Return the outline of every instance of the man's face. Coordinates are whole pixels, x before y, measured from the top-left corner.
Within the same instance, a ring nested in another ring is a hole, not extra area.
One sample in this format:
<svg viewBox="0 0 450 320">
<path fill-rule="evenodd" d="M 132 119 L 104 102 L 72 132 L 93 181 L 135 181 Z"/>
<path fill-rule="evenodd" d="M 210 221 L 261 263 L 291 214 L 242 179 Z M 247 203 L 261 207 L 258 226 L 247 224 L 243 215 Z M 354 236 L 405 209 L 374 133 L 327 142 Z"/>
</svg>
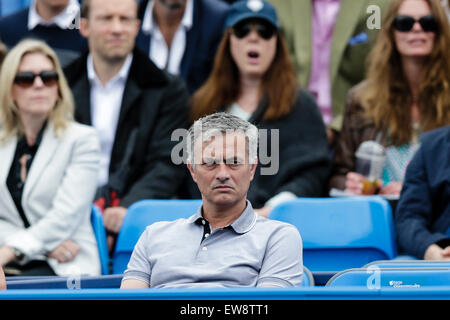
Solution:
<svg viewBox="0 0 450 320">
<path fill-rule="evenodd" d="M 202 143 L 200 137 L 195 144 L 195 170 L 190 163 L 188 165 L 190 172 L 202 195 L 203 201 L 206 201 L 217 206 L 231 207 L 239 203 L 246 200 L 247 191 L 254 176 L 256 164 L 250 166 L 246 139 L 244 133 L 228 133 L 214 136 L 209 140 Z"/>
<path fill-rule="evenodd" d="M 88 18 L 81 19 L 80 26 L 80 31 L 84 37 L 88 38 L 90 50 L 93 54 L 98 56 L 103 59 L 115 61 L 124 59 L 133 49 L 140 25 L 137 15 L 137 4 L 135 0 L 91 0 L 91 4 Z"/>
</svg>

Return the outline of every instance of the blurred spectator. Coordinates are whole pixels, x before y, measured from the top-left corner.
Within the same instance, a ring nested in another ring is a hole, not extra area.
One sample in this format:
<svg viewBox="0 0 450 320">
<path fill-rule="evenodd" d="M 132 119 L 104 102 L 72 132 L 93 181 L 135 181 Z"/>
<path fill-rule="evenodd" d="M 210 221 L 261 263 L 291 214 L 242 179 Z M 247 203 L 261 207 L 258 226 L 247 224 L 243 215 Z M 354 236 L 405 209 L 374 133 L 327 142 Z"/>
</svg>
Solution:
<svg viewBox="0 0 450 320">
<path fill-rule="evenodd" d="M 330 187 L 344 189 L 351 194 L 362 194 L 364 177 L 355 172 L 355 152 L 363 141 L 374 140 L 381 142 L 386 151 L 386 159 L 382 176 L 381 194 L 399 195 L 401 190 L 406 167 L 419 146 L 420 136 L 424 132 L 450 123 L 450 33 L 448 20 L 439 0 L 395 0 L 390 3 L 379 36 L 369 57 L 369 66 L 367 80 L 351 90 L 345 115 L 343 128 L 337 145 Z"/>
<path fill-rule="evenodd" d="M 400 249 L 407 254 L 415 256 L 419 259 L 432 260 L 450 260 L 450 149 L 450 125 L 424 134 L 421 146 L 411 161 L 406 171 L 404 187 L 398 204 L 395 222 Z"/>
<path fill-rule="evenodd" d="M 123 278 L 121 288 L 204 287 L 281 287 L 300 286 L 302 279 L 302 241 L 298 230 L 292 225 L 258 216 L 254 211 L 246 196 L 257 165 L 258 130 L 255 126 L 240 118 L 226 113 L 216 113 L 197 120 L 189 131 L 187 165 L 192 176 L 201 191 L 202 205 L 190 218 L 152 224 L 144 232 L 136 245 Z"/>
<path fill-rule="evenodd" d="M 191 120 L 195 120 L 202 116 L 219 111 L 226 111 L 249 121 L 261 129 L 267 130 L 267 138 L 262 138 L 260 142 L 268 146 L 267 150 L 271 156 L 270 163 L 264 162 L 260 154 L 262 166 L 258 168 L 248 194 L 248 198 L 258 213 L 267 216 L 272 207 L 284 201 L 303 196 L 321 196 L 324 191 L 329 172 L 328 147 L 324 123 L 313 97 L 298 87 L 293 66 L 286 44 L 278 30 L 278 22 L 275 10 L 269 3 L 257 0 L 235 2 L 231 7 L 225 23 L 226 30 L 218 50 L 212 72 L 207 81 L 193 96 Z M 274 172 L 262 174 L 263 167 L 267 173 L 268 167 L 275 168 Z M 190 189 L 194 197 L 198 197 L 198 191 L 195 187 Z M 279 138 L 276 134 L 275 130 L 279 130 Z"/>
<path fill-rule="evenodd" d="M 63 67 L 80 55 L 83 51 L 87 50 L 87 45 L 86 41 L 79 33 L 79 4 L 77 0 L 34 0 L 29 7 L 18 12 L 0 19 L 0 36 L 2 40 L 8 47 L 12 47 L 25 38 L 36 38 L 44 41 L 55 50 Z"/>
<path fill-rule="evenodd" d="M 99 133 L 101 142 L 101 158 L 98 185 L 97 204 L 104 209 L 104 220 L 106 229 L 113 234 L 118 234 L 128 207 L 136 201 L 148 198 L 171 198 L 177 189 L 177 185 L 182 176 L 183 168 L 172 163 L 171 158 L 171 150 L 175 142 L 170 141 L 173 129 L 187 127 L 189 96 L 182 80 L 159 69 L 153 64 L 146 54 L 134 48 L 136 36 L 139 30 L 139 22 L 137 18 L 138 5 L 136 0 L 84 0 L 82 6 L 81 33 L 88 39 L 90 52 L 85 54 L 65 69 L 76 103 L 75 118 L 82 123 L 94 126 Z M 110 248 L 114 236 L 110 236 Z"/>
<path fill-rule="evenodd" d="M 223 32 L 222 26 L 229 6 L 220 0 L 143 0 L 140 6 L 139 17 L 142 21 L 141 30 L 136 43 L 143 51 L 148 52 L 151 59 L 159 68 L 164 69 L 172 74 L 179 75 L 184 79 L 191 94 L 202 85 L 210 73 L 214 57 Z"/>
<path fill-rule="evenodd" d="M 371 23 L 371 13 L 376 19 L 378 13 L 382 12 L 388 0 L 270 0 L 275 6 L 279 13 L 282 30 L 288 44 L 296 65 L 297 76 L 301 85 L 308 88 L 314 95 L 322 114 L 326 126 L 329 143 L 333 145 L 341 128 L 346 96 L 349 89 L 364 79 L 365 73 L 365 60 L 378 31 L 377 28 L 368 27 Z M 369 14 L 368 9 L 374 9 L 373 4 L 377 9 Z"/>
<path fill-rule="evenodd" d="M 100 275 L 100 264 L 96 241 L 90 222 L 91 205 L 94 196 L 99 162 L 99 139 L 94 129 L 78 124 L 71 120 L 73 116 L 73 98 L 54 51 L 40 40 L 24 40 L 11 50 L 5 59 L 0 76 L 0 101 L 1 105 L 0 118 L 1 127 L 0 164 L 0 263 L 9 275 L 64 275 L 77 274 Z"/>
</svg>

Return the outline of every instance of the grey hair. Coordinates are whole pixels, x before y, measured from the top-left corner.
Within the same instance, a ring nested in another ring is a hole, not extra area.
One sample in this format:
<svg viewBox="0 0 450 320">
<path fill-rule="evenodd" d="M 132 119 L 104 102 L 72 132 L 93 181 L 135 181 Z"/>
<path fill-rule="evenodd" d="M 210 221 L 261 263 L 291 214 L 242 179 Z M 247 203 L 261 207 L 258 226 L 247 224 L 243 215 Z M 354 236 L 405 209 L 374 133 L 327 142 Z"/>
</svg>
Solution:
<svg viewBox="0 0 450 320">
<path fill-rule="evenodd" d="M 249 157 L 249 163 L 253 165 L 257 163 L 258 129 L 252 124 L 236 116 L 223 112 L 219 112 L 201 118 L 194 122 L 194 123 L 190 128 L 188 132 L 187 143 L 187 160 L 195 170 L 194 151 L 194 145 L 198 138 L 203 139 L 200 141 L 204 142 L 208 140 L 219 133 L 224 134 L 232 132 L 241 132 L 245 134 L 247 145 L 247 150 Z"/>
</svg>

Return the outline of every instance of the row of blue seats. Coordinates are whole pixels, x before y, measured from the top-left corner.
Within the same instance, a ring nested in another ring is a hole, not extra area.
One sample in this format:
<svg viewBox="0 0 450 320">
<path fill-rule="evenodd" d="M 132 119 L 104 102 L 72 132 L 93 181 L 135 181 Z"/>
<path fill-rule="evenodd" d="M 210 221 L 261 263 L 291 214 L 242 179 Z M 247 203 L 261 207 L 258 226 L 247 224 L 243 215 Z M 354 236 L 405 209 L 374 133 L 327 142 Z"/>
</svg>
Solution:
<svg viewBox="0 0 450 320">
<path fill-rule="evenodd" d="M 450 286 L 450 261 L 440 261 L 408 260 L 404 261 L 398 260 L 391 260 L 387 261 L 379 261 L 373 262 L 361 268 L 350 269 L 338 272 L 327 282 L 326 287 L 356 287 L 369 290 L 385 288 L 393 288 L 414 289 L 428 287 Z M 114 275 L 106 275 L 94 277 L 79 277 L 75 276 L 69 277 L 8 277 L 7 280 L 8 289 L 75 289 L 112 288 L 119 289 L 123 274 L 116 274 Z M 305 268 L 302 286 L 303 288 L 314 287 L 314 279 L 311 271 Z"/>
<path fill-rule="evenodd" d="M 269 218 L 290 223 L 297 227 L 302 236 L 303 244 L 303 263 L 311 272 L 332 274 L 347 269 L 361 267 L 370 262 L 378 260 L 390 260 L 397 257 L 397 249 L 391 207 L 386 200 L 378 196 L 371 197 L 323 198 L 300 198 L 280 205 L 273 209 Z M 106 233 L 104 229 L 101 214 L 97 208 L 93 208 L 92 220 L 98 243 L 102 264 L 102 274 L 120 274 L 125 271 L 133 249 L 140 236 L 148 225 L 160 221 L 169 221 L 181 218 L 186 218 L 193 214 L 201 204 L 201 200 L 142 200 L 131 206 L 123 222 L 111 261 L 109 257 L 106 242 Z"/>
</svg>

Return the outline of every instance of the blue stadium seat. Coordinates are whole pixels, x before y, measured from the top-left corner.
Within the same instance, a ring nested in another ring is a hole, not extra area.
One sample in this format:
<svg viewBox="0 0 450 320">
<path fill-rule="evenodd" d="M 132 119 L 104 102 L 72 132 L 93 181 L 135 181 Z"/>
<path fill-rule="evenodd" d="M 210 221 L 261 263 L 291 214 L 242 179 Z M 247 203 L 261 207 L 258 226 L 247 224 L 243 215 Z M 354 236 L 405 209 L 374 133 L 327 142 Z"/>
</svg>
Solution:
<svg viewBox="0 0 450 320">
<path fill-rule="evenodd" d="M 31 277 L 23 277 L 17 280 L 12 277 L 8 277 L 7 282 L 7 286 L 8 290 L 19 289 L 79 289 L 102 288 L 120 288 L 121 281 L 123 276 L 121 273 L 116 275 L 91 276 L 71 277 L 65 277 L 55 276 L 38 278 L 30 276 Z"/>
<path fill-rule="evenodd" d="M 120 232 L 117 239 L 112 261 L 113 266 L 112 271 L 115 274 L 123 273 L 125 271 L 133 250 L 139 238 L 147 226 L 159 221 L 170 221 L 182 218 L 187 218 L 194 214 L 201 204 L 201 200 L 160 200 L 152 199 L 150 200 L 143 200 L 136 203 L 129 207 L 128 211 L 124 219 Z"/>
<path fill-rule="evenodd" d="M 344 270 L 338 273 L 330 279 L 326 285 L 328 287 L 339 287 L 350 286 L 361 287 L 370 289 L 391 288 L 407 288 L 409 289 L 427 287 L 446 286 L 450 286 L 450 268 L 401 268 L 383 269 L 360 268 Z"/>
<path fill-rule="evenodd" d="M 382 260 L 378 261 L 374 261 L 364 266 L 363 268 L 381 268 L 379 269 L 388 268 L 424 268 L 424 267 L 428 268 L 432 267 L 443 268 L 450 268 L 450 261 L 442 261 L 420 260 Z"/>
<path fill-rule="evenodd" d="M 91 222 L 96 239 L 97 242 L 101 265 L 101 271 L 102 275 L 110 274 L 109 265 L 110 261 L 107 243 L 106 232 L 103 222 L 103 218 L 102 214 L 100 210 L 97 206 L 93 205 L 91 215 Z"/>
<path fill-rule="evenodd" d="M 0 0 L 0 12 L 1 16 L 6 16 L 14 13 L 29 6 L 31 0 Z"/>
<path fill-rule="evenodd" d="M 303 243 L 303 264 L 313 272 L 318 271 L 339 271 L 351 268 L 359 268 L 372 261 L 393 259 L 397 254 L 393 221 L 390 205 L 386 200 L 378 196 L 369 197 L 321 198 L 301 198 L 281 204 L 273 209 L 269 218 L 290 223 L 297 227 L 302 237 Z"/>
<path fill-rule="evenodd" d="M 304 287 L 313 287 L 315 284 L 314 278 L 311 272 L 307 267 L 303 266 L 303 276 L 301 286 Z"/>
</svg>

